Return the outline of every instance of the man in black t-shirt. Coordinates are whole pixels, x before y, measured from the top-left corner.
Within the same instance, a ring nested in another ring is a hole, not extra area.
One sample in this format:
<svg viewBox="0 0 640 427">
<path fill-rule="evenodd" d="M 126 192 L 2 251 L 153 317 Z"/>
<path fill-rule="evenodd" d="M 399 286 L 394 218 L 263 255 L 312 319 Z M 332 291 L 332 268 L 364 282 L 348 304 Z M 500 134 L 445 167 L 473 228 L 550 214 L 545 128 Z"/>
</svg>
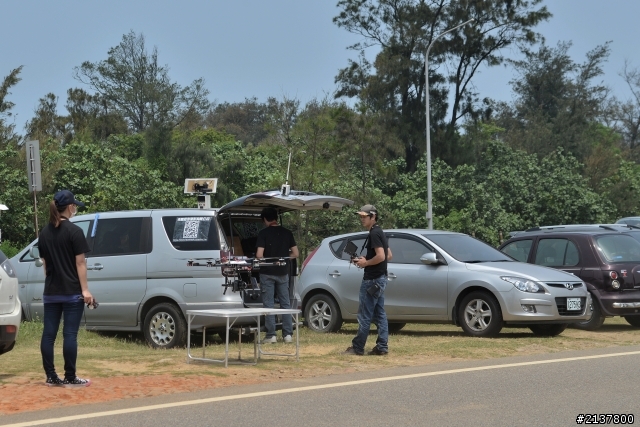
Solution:
<svg viewBox="0 0 640 427">
<path fill-rule="evenodd" d="M 267 308 L 273 308 L 276 295 L 279 300 L 280 308 L 286 309 L 290 308 L 289 283 L 289 271 L 291 259 L 298 258 L 298 249 L 292 232 L 278 224 L 277 220 L 278 214 L 274 208 L 264 208 L 260 216 L 267 227 L 258 232 L 256 258 L 284 257 L 289 260 L 286 266 L 260 266 L 260 287 L 262 292 L 263 306 Z M 266 336 L 262 343 L 276 343 L 275 322 L 275 315 L 268 315 L 265 320 Z M 292 343 L 292 318 L 290 314 L 282 315 L 282 328 L 283 342 Z"/>
<path fill-rule="evenodd" d="M 386 237 L 377 222 L 378 216 L 376 207 L 369 204 L 364 206 L 357 212 L 363 226 L 370 231 L 364 246 L 367 248 L 366 256 L 356 258 L 352 261 L 360 268 L 364 268 L 364 274 L 359 293 L 359 306 L 357 318 L 359 326 L 356 337 L 352 341 L 352 345 L 344 352 L 348 354 L 363 355 L 372 320 L 377 325 L 378 335 L 375 346 L 368 354 L 373 355 L 388 355 L 388 323 L 384 306 L 384 293 L 387 283 L 387 261 L 392 259 L 392 255 Z"/>
</svg>

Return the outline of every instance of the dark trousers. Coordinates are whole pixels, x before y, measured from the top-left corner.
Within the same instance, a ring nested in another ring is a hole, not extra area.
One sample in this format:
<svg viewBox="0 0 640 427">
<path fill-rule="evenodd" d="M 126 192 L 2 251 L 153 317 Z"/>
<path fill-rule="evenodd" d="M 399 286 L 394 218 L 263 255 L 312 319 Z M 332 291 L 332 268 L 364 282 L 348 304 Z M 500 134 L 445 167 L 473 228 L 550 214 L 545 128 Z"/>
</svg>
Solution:
<svg viewBox="0 0 640 427">
<path fill-rule="evenodd" d="M 48 379 L 57 376 L 54 364 L 54 346 L 60 323 L 61 318 L 63 318 L 63 353 L 65 374 L 65 378 L 71 380 L 76 377 L 77 343 L 77 336 L 84 308 L 83 299 L 76 302 L 68 303 L 44 303 L 44 328 L 41 343 L 41 351 L 44 369 Z"/>
</svg>

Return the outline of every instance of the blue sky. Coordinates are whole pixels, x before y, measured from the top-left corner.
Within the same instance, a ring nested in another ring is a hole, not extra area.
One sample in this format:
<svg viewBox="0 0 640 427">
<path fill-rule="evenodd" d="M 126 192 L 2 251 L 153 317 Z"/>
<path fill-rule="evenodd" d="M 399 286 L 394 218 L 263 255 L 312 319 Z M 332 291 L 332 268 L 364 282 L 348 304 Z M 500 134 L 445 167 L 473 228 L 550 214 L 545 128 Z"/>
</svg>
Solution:
<svg viewBox="0 0 640 427">
<path fill-rule="evenodd" d="M 238 102 L 255 95 L 262 102 L 268 97 L 297 97 L 302 103 L 333 92 L 335 75 L 356 53 L 345 49 L 359 38 L 332 24 L 332 19 L 338 12 L 335 0 L 308 1 L 280 0 L 184 0 L 180 2 L 164 0 L 113 0 L 106 2 L 79 0 L 58 0 L 54 2 L 22 0 L 2 2 L 3 24 L 0 28 L 0 79 L 13 69 L 23 64 L 22 80 L 13 90 L 8 99 L 16 104 L 13 110 L 18 132 L 23 133 L 24 123 L 31 118 L 40 98 L 50 91 L 59 97 L 60 113 L 64 112 L 67 88 L 84 86 L 72 78 L 73 68 L 88 60 L 93 62 L 105 59 L 109 48 L 118 45 L 123 35 L 131 30 L 145 35 L 148 47 L 157 46 L 160 64 L 168 64 L 172 80 L 186 86 L 198 77 L 204 77 L 212 101 Z M 640 67 L 637 44 L 640 39 L 640 26 L 635 22 L 640 14 L 640 2 L 633 0 L 545 0 L 554 17 L 537 28 L 546 38 L 549 46 L 561 41 L 574 41 L 570 53 L 578 63 L 584 60 L 586 52 L 607 41 L 612 40 L 612 54 L 606 67 L 604 80 L 618 97 L 627 97 L 626 83 L 618 76 L 626 58 L 633 66 Z M 507 101 L 511 99 L 509 81 L 513 75 L 509 68 L 497 67 L 482 70 L 475 82 L 481 96 Z M 505 54 L 518 58 L 518 52 L 514 50 Z"/>
</svg>

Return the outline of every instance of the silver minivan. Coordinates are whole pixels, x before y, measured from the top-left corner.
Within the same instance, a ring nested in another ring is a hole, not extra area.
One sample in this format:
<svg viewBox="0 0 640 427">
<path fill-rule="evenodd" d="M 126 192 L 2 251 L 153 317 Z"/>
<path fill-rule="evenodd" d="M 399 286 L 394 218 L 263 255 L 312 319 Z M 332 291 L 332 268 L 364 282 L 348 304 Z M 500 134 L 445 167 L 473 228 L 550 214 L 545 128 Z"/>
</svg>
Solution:
<svg viewBox="0 0 640 427">
<path fill-rule="evenodd" d="M 186 341 L 186 310 L 229 308 L 237 308 L 262 302 L 253 295 L 245 295 L 247 301 L 243 301 L 239 293 L 225 292 L 224 279 L 220 267 L 213 263 L 198 263 L 198 259 L 216 260 L 220 258 L 220 250 L 231 250 L 237 256 L 254 256 L 257 232 L 263 227 L 259 214 L 263 207 L 272 206 L 282 213 L 295 210 L 325 209 L 338 210 L 352 201 L 340 198 L 293 191 L 286 196 L 277 191 L 247 195 L 218 209 L 172 209 L 107 212 L 75 216 L 72 221 L 84 231 L 91 251 L 86 254 L 89 287 L 100 306 L 95 310 L 86 309 L 83 323 L 88 329 L 116 331 L 142 331 L 151 347 L 167 348 L 183 345 Z M 25 320 L 43 319 L 43 302 L 44 274 L 41 262 L 38 258 L 36 240 L 10 260 L 16 269 L 20 286 L 20 294 Z M 222 327 L 221 319 L 196 317 L 192 323 L 192 330 Z"/>
</svg>

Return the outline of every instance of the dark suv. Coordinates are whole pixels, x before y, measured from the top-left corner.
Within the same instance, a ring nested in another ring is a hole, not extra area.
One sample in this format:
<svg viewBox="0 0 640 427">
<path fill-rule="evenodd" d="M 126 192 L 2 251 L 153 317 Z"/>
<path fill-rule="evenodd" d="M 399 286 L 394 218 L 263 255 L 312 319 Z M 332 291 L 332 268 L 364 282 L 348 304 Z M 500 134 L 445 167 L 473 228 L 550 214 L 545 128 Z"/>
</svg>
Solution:
<svg viewBox="0 0 640 427">
<path fill-rule="evenodd" d="M 575 275 L 584 281 L 592 295 L 593 303 L 593 313 L 590 320 L 572 325 L 581 329 L 590 330 L 598 329 L 603 323 L 606 317 L 623 316 L 630 325 L 640 328 L 640 231 L 634 226 L 614 225 L 580 225 L 537 227 L 525 231 L 511 232 L 511 238 L 498 247 L 501 251 L 519 261 L 560 269 Z"/>
</svg>

